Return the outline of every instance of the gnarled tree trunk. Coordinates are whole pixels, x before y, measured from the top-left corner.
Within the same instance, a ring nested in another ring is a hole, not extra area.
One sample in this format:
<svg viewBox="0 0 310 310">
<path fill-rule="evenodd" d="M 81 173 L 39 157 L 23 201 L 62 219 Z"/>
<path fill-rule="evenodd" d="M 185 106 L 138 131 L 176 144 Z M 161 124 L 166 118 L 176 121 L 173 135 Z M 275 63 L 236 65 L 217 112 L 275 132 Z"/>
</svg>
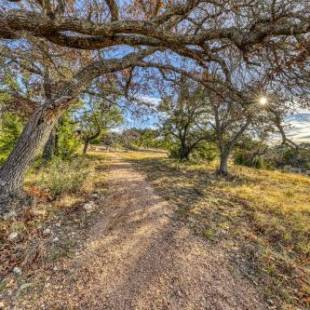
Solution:
<svg viewBox="0 0 310 310">
<path fill-rule="evenodd" d="M 50 109 L 46 106 L 42 106 L 36 110 L 29 120 L 18 140 L 14 149 L 9 156 L 7 160 L 0 169 L 0 211 L 8 199 L 8 198 L 13 197 L 21 192 L 25 173 L 30 164 L 46 141 L 59 116 L 58 113 Z"/>
<path fill-rule="evenodd" d="M 53 128 L 46 143 L 44 147 L 43 154 L 43 159 L 46 161 L 50 161 L 54 156 L 56 152 L 56 143 L 57 139 L 56 134 L 56 128 Z"/>
<path fill-rule="evenodd" d="M 89 140 L 84 140 L 83 155 L 86 155 L 89 145 L 90 140 L 89 142 Z"/>
<path fill-rule="evenodd" d="M 179 153 L 180 160 L 189 160 L 189 154 L 187 150 L 188 149 L 180 148 Z"/>
<path fill-rule="evenodd" d="M 190 149 L 186 144 L 185 142 L 182 142 L 179 149 L 179 159 L 182 160 L 189 160 L 190 150 Z"/>
<path fill-rule="evenodd" d="M 228 174 L 228 164 L 229 154 L 230 154 L 229 150 L 222 150 L 220 153 L 220 163 L 219 167 L 217 171 L 217 174 L 224 176 L 227 176 Z"/>
<path fill-rule="evenodd" d="M 95 139 L 98 138 L 101 132 L 101 128 L 97 128 L 97 131 L 91 136 L 85 137 L 84 140 L 83 154 L 84 156 L 87 152 L 90 142 Z"/>
</svg>

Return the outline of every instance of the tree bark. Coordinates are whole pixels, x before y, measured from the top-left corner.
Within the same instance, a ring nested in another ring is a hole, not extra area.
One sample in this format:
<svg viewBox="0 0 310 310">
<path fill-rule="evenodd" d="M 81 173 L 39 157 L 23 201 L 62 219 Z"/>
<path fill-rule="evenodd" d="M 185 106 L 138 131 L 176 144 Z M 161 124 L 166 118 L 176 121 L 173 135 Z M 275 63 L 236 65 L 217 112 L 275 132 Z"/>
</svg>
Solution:
<svg viewBox="0 0 310 310">
<path fill-rule="evenodd" d="M 84 143 L 83 151 L 83 155 L 86 155 L 89 145 L 90 140 L 89 142 L 89 140 L 85 140 Z"/>
<path fill-rule="evenodd" d="M 189 147 L 188 147 L 185 145 L 181 145 L 179 151 L 179 159 L 181 160 L 185 160 L 185 161 L 189 160 L 190 151 Z"/>
<path fill-rule="evenodd" d="M 0 211 L 3 206 L 5 206 L 7 200 L 17 195 L 22 191 L 24 176 L 27 169 L 32 161 L 46 142 L 52 129 L 54 126 L 59 116 L 57 112 L 47 108 L 45 105 L 36 110 L 27 123 L 14 148 L 7 160 L 0 169 Z"/>
<path fill-rule="evenodd" d="M 43 157 L 44 161 L 50 161 L 54 156 L 56 152 L 56 128 L 53 128 L 46 143 L 44 147 L 43 153 Z"/>
<path fill-rule="evenodd" d="M 84 143 L 83 154 L 84 156 L 87 152 L 89 145 L 90 142 L 98 137 L 99 137 L 99 136 L 101 132 L 101 128 L 97 128 L 97 129 L 96 133 L 91 136 L 85 137 L 84 139 Z"/>
<path fill-rule="evenodd" d="M 226 150 L 225 151 L 221 151 L 220 156 L 220 165 L 217 171 L 218 176 L 219 175 L 226 176 L 228 175 L 228 160 L 230 152 Z"/>
</svg>

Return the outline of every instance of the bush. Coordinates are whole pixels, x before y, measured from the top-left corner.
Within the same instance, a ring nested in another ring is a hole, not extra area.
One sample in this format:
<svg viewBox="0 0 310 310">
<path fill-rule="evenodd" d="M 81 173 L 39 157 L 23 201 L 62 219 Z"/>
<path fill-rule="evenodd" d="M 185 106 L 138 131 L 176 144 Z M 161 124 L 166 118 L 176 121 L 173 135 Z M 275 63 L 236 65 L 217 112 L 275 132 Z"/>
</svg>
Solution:
<svg viewBox="0 0 310 310">
<path fill-rule="evenodd" d="M 268 160 L 273 166 L 278 167 L 282 167 L 286 165 L 291 165 L 289 166 L 301 168 L 307 170 L 310 168 L 310 144 L 300 144 L 298 149 L 283 145 L 272 148 L 268 154 Z"/>
<path fill-rule="evenodd" d="M 249 167 L 253 167 L 257 169 L 260 169 L 265 167 L 265 163 L 263 157 L 258 155 L 255 155 L 249 151 L 239 150 L 240 151 L 236 151 L 234 155 L 234 163 L 240 165 L 248 166 Z"/>
<path fill-rule="evenodd" d="M 127 149 L 133 151 L 139 151 L 139 147 L 132 143 L 128 143 L 130 144 L 126 144 L 125 147 Z"/>
<path fill-rule="evenodd" d="M 217 150 L 215 145 L 210 143 L 204 143 L 194 148 L 190 154 L 190 160 L 197 161 L 204 160 L 209 162 L 214 160 L 217 156 Z M 175 159 L 179 159 L 180 157 L 180 149 L 179 145 L 174 144 L 176 145 L 171 146 L 169 150 L 169 157 Z"/>
<path fill-rule="evenodd" d="M 179 157 L 179 147 L 175 145 L 174 145 L 170 147 L 169 152 L 169 158 L 175 159 L 179 159 L 180 155 Z"/>
<path fill-rule="evenodd" d="M 72 117 L 69 113 L 65 113 L 62 117 L 59 122 L 57 133 L 58 133 L 57 154 L 60 157 L 65 160 L 70 159 L 76 154 L 81 145 L 81 142 L 76 132 L 76 126 L 73 121 Z"/>
<path fill-rule="evenodd" d="M 54 198 L 64 193 L 72 193 L 80 191 L 81 188 L 86 178 L 90 171 L 90 168 L 87 162 L 81 159 L 77 159 L 70 161 L 64 161 L 56 158 L 45 167 L 43 172 L 39 180 L 40 187 L 48 191 Z"/>
<path fill-rule="evenodd" d="M 217 149 L 215 145 L 210 143 L 203 143 L 193 150 L 191 155 L 191 159 L 196 160 L 205 160 L 210 162 L 214 160 L 217 156 Z"/>
<path fill-rule="evenodd" d="M 12 150 L 23 128 L 23 123 L 22 119 L 18 116 L 10 112 L 5 112 L 2 116 L 1 122 L 0 135 L 0 163 L 4 162 L 5 161 Z"/>
</svg>

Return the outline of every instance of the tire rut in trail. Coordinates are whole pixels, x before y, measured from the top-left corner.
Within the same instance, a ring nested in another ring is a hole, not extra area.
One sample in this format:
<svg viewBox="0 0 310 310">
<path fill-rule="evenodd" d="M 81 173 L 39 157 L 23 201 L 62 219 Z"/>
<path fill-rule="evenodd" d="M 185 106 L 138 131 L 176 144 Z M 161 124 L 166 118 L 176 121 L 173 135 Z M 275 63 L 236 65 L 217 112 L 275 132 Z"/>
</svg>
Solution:
<svg viewBox="0 0 310 310">
<path fill-rule="evenodd" d="M 85 249 L 68 263 L 68 272 L 54 275 L 50 287 L 44 288 L 40 297 L 36 302 L 47 309 L 185 309 L 266 309 L 265 305 L 261 302 L 253 286 L 236 272 L 229 271 L 232 268 L 221 249 L 209 247 L 173 217 L 175 207 L 157 195 L 141 173 L 137 171 L 128 163 L 113 157 L 107 179 L 109 186 L 108 195 L 103 207 L 104 215 L 93 227 L 89 233 L 89 240 Z"/>
</svg>

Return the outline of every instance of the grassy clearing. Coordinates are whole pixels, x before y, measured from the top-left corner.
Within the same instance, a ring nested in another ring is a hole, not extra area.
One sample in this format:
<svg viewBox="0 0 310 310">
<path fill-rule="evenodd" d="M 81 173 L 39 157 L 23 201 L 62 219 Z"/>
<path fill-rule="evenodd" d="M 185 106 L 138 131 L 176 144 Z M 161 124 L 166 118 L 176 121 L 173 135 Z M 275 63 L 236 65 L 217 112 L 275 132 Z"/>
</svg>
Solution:
<svg viewBox="0 0 310 310">
<path fill-rule="evenodd" d="M 310 290 L 309 284 L 310 228 L 310 177 L 274 171 L 259 170 L 238 166 L 231 167 L 232 176 L 228 179 L 218 178 L 213 172 L 216 163 L 206 164 L 181 163 L 167 159 L 162 154 L 150 153 L 132 152 L 121 154 L 125 159 L 133 161 L 138 167 L 143 170 L 161 195 L 178 205 L 178 214 L 182 220 L 186 221 L 196 233 L 208 240 L 210 244 L 217 244 L 225 247 L 232 260 L 244 274 L 252 280 L 262 292 L 272 308 L 292 309 L 296 307 L 307 308 L 310 302 L 309 298 Z"/>
<path fill-rule="evenodd" d="M 12 207 L 12 216 L 0 220 L 0 296 L 8 300 L 19 294 L 20 288 L 28 285 L 35 273 L 52 270 L 56 263 L 71 256 L 74 251 L 83 244 L 90 226 L 95 220 L 99 209 L 95 207 L 94 211 L 88 212 L 83 206 L 91 201 L 97 206 L 101 205 L 104 198 L 106 189 L 105 178 L 105 172 L 107 165 L 105 155 L 95 153 L 83 158 L 77 158 L 70 162 L 54 161 L 43 167 L 33 167 L 27 177 L 25 189 L 32 198 L 32 203 L 23 209 L 18 206 L 16 210 Z M 14 267 L 19 267 L 23 273 L 19 276 L 12 273 Z"/>
</svg>

